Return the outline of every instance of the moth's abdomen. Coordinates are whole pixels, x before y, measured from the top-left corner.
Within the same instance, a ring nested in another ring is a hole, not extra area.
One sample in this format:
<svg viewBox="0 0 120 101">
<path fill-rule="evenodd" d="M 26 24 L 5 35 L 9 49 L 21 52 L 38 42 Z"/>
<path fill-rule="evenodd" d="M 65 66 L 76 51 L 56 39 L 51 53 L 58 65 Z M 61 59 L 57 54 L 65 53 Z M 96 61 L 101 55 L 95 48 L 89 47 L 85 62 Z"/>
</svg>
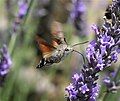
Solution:
<svg viewBox="0 0 120 101">
<path fill-rule="evenodd" d="M 36 68 L 41 68 L 45 66 L 46 62 L 45 63 L 45 58 L 44 58 L 41 60 L 40 61 Z"/>
<path fill-rule="evenodd" d="M 42 68 L 50 65 L 54 63 L 55 62 L 51 59 L 50 59 L 46 58 L 48 59 L 44 58 L 41 60 L 40 61 L 36 68 Z"/>
<path fill-rule="evenodd" d="M 61 61 L 61 58 L 52 56 L 48 58 L 42 58 L 42 60 L 40 60 L 40 61 L 36 68 L 42 68 L 48 66 L 49 66 L 54 63 L 57 63 Z"/>
</svg>

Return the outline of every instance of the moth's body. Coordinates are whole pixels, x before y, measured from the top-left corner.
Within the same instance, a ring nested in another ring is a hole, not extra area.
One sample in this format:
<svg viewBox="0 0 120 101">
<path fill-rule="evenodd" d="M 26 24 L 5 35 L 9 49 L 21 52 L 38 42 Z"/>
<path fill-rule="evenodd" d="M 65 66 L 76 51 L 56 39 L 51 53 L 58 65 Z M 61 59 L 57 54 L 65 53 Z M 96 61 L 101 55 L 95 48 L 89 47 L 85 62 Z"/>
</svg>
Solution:
<svg viewBox="0 0 120 101">
<path fill-rule="evenodd" d="M 47 40 L 45 40 L 41 37 L 40 36 L 36 36 L 36 40 L 37 40 L 40 51 L 41 49 L 42 54 L 42 58 L 37 66 L 37 68 L 40 68 L 48 66 L 54 63 L 58 63 L 62 60 L 70 53 L 76 50 L 73 50 L 73 46 L 74 46 L 76 45 L 70 46 L 68 45 L 64 37 L 64 35 L 62 31 L 61 24 L 58 22 L 53 22 L 52 28 L 50 29 L 52 29 L 51 32 L 52 36 L 51 43 L 47 42 Z"/>
<path fill-rule="evenodd" d="M 73 49 L 72 47 L 67 45 L 68 44 L 60 44 L 55 50 L 50 53 L 49 53 L 45 55 L 44 56 L 42 59 L 42 61 L 41 59 L 37 67 L 37 68 L 41 68 L 45 66 L 48 66 L 54 63 L 58 63 L 62 60 L 70 53 L 74 50 Z"/>
</svg>

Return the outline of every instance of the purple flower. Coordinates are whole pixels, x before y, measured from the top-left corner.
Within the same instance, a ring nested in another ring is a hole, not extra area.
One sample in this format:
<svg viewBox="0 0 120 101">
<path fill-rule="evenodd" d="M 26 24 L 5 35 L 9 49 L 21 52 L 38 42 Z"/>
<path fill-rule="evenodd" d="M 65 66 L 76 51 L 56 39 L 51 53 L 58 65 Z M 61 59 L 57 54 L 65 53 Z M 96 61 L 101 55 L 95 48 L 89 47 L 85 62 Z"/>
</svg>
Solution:
<svg viewBox="0 0 120 101">
<path fill-rule="evenodd" d="M 73 80 L 78 81 L 79 80 L 79 76 L 76 72 L 73 77 L 72 76 Z"/>
<path fill-rule="evenodd" d="M 71 13 L 71 17 L 72 19 L 76 19 L 76 18 L 80 17 L 81 14 L 85 12 L 86 8 L 86 7 L 83 1 L 81 0 L 72 0 L 74 6 L 72 12 Z"/>
<path fill-rule="evenodd" d="M 120 80 L 116 78 L 119 76 L 120 71 L 120 67 L 115 71 L 116 70 L 110 71 L 109 70 L 103 80 L 104 85 L 106 86 L 107 92 L 109 92 L 116 93 L 118 89 L 119 91 L 120 87 Z"/>
<path fill-rule="evenodd" d="M 107 78 L 104 78 L 103 82 L 106 84 L 110 84 L 111 82 L 111 81 L 110 77 L 105 77 Z"/>
<path fill-rule="evenodd" d="M 118 48 L 113 48 L 117 46 L 118 46 L 117 42 L 115 42 L 115 37 L 112 36 L 113 32 L 112 34 L 111 30 L 106 28 L 105 25 L 108 23 L 105 23 L 102 28 L 103 29 L 105 30 L 103 31 L 99 31 L 96 26 L 94 26 L 92 27 L 94 31 L 96 34 L 96 42 L 93 41 L 88 47 L 86 51 L 88 61 L 91 62 L 93 61 L 96 66 L 95 68 L 99 69 L 100 70 L 104 69 L 106 67 L 110 66 L 112 62 L 116 62 L 118 58 L 117 57 L 118 54 L 117 51 Z M 111 27 L 113 26 L 108 26 Z M 116 30 L 115 28 L 114 30 Z M 105 58 L 106 57 L 108 58 Z"/>
<path fill-rule="evenodd" d="M 73 77 L 73 82 L 71 83 L 72 87 L 69 87 L 69 91 L 68 89 L 66 89 L 69 93 L 68 99 L 69 97 L 70 101 L 96 101 L 96 99 L 99 93 L 99 84 L 98 86 L 96 79 L 97 81 L 99 77 L 97 74 L 101 71 L 110 66 L 111 66 L 112 63 L 117 61 L 118 59 L 117 55 L 119 54 L 118 50 L 120 49 L 120 18 L 119 14 L 120 6 L 120 1 L 118 0 L 114 0 L 111 6 L 109 6 L 110 12 L 112 12 L 111 15 L 111 21 L 113 22 L 108 22 L 106 17 L 105 19 L 104 17 L 104 22 L 103 26 L 99 29 L 96 25 L 92 26 L 93 31 L 94 30 L 96 38 L 95 40 L 91 41 L 86 50 L 86 55 L 87 63 L 83 65 L 83 69 L 81 70 L 80 74 L 75 74 Z M 111 84 L 108 86 L 114 85 L 114 83 L 108 78 L 107 78 L 103 81 L 107 84 Z M 112 86 L 113 91 L 114 90 L 116 86 Z M 74 99 L 70 99 L 72 98 L 69 96 L 74 96 Z"/>
<path fill-rule="evenodd" d="M 86 9 L 86 7 L 84 3 L 84 0 L 72 0 L 73 6 L 73 7 L 70 14 L 71 20 L 72 20 L 77 32 L 76 33 L 83 36 L 83 35 L 87 34 L 87 30 L 85 30 L 86 26 L 87 26 L 86 21 L 85 15 Z"/>
<path fill-rule="evenodd" d="M 90 99 L 95 99 L 97 97 L 99 90 L 99 86 L 95 84 L 93 87 L 92 85 L 91 92 L 89 87 L 90 85 L 84 82 L 86 81 L 82 78 L 85 77 L 83 75 L 84 73 L 77 74 L 77 73 L 72 77 L 73 79 L 73 83 L 71 83 L 68 87 L 67 86 L 65 90 L 68 91 L 69 97 L 70 100 L 71 98 L 71 101 L 75 101 L 73 100 L 77 101 L 75 100 L 80 99 L 81 101 L 85 101 L 88 99 L 83 96 L 87 96 L 86 97 L 88 96 L 87 93 L 90 93 Z M 84 79 L 88 80 L 87 79 L 91 80 L 93 78 L 89 77 Z"/>
<path fill-rule="evenodd" d="M 89 100 L 90 101 L 96 101 L 96 97 L 98 96 L 99 92 L 99 86 L 97 85 L 93 88 L 92 89 L 91 96 Z"/>
<path fill-rule="evenodd" d="M 104 83 L 106 87 L 108 92 L 112 92 L 117 91 L 116 87 L 117 89 L 117 83 L 114 81 L 108 76 L 107 76 L 103 79 L 103 83 Z M 113 76 L 113 78 L 114 78 L 114 77 Z"/>
<path fill-rule="evenodd" d="M 95 50 L 94 46 L 95 47 L 96 47 L 96 43 L 97 44 L 95 40 L 94 40 L 92 41 L 91 41 L 86 50 L 86 56 L 89 62 L 90 62 L 91 57 L 94 58 Z"/>
<path fill-rule="evenodd" d="M 17 15 L 13 24 L 13 31 L 16 32 L 17 31 L 22 20 L 25 16 L 27 12 L 28 8 L 28 4 L 27 0 L 23 0 L 23 1 L 18 2 L 18 11 Z"/>
<path fill-rule="evenodd" d="M 0 49 L 0 85 L 2 85 L 4 79 L 8 73 L 12 64 L 12 62 L 9 54 L 7 48 L 5 44 L 3 47 L 3 48 Z"/>
<path fill-rule="evenodd" d="M 88 91 L 89 91 L 88 86 L 87 88 L 87 84 L 85 84 L 78 89 L 84 94 Z"/>
<path fill-rule="evenodd" d="M 18 17 L 21 18 L 22 18 L 26 15 L 28 7 L 28 2 L 26 1 L 21 1 L 19 2 L 18 3 Z"/>
<path fill-rule="evenodd" d="M 111 61 L 116 62 L 117 62 L 118 58 L 118 54 L 116 50 L 115 52 L 111 53 Z"/>
<path fill-rule="evenodd" d="M 66 88 L 66 92 L 67 90 L 69 94 L 69 98 L 73 100 L 77 98 L 77 95 L 78 91 L 76 90 L 75 89 L 73 84 L 71 84 L 67 87 Z"/>
</svg>

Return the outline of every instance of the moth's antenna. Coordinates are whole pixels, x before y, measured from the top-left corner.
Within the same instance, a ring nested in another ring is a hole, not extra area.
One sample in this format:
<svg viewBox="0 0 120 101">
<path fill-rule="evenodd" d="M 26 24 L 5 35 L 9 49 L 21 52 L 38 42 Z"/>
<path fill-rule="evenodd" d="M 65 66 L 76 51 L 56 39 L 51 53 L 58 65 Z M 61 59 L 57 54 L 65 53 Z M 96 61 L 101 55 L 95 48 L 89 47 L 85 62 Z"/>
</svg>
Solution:
<svg viewBox="0 0 120 101">
<path fill-rule="evenodd" d="M 76 50 L 72 50 L 75 52 L 81 55 L 83 59 L 84 65 L 85 63 L 85 58 L 83 54 Z"/>
<path fill-rule="evenodd" d="M 82 44 L 88 43 L 90 41 L 84 41 L 86 42 L 79 43 L 72 45 L 72 47 Z"/>
</svg>

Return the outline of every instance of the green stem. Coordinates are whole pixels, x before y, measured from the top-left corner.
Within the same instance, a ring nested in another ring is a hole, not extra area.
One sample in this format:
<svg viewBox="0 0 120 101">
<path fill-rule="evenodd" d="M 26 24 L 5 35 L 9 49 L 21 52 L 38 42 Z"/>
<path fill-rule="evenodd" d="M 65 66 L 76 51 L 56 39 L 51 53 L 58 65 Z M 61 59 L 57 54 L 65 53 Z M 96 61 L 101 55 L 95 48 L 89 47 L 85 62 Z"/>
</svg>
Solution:
<svg viewBox="0 0 120 101">
<path fill-rule="evenodd" d="M 11 53 L 12 55 L 14 48 L 17 36 L 17 33 L 13 33 L 15 34 L 12 34 L 11 39 L 9 43 L 9 47 L 8 47 L 10 55 Z"/>
<path fill-rule="evenodd" d="M 107 91 L 104 96 L 102 101 L 106 101 L 107 97 L 109 94 Z"/>
</svg>

